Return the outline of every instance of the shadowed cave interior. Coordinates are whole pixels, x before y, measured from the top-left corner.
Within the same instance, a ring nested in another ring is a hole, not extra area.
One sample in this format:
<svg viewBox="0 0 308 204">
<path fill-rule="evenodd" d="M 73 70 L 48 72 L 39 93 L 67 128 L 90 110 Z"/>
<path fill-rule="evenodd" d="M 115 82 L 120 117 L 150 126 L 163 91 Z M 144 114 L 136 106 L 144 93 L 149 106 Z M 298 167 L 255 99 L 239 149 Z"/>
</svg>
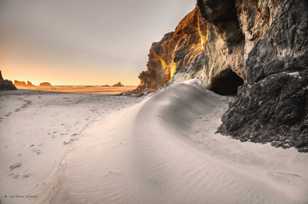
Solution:
<svg viewBox="0 0 308 204">
<path fill-rule="evenodd" d="M 209 89 L 220 95 L 233 96 L 237 94 L 237 91 L 239 86 L 243 85 L 244 82 L 242 78 L 237 75 L 232 69 L 228 68 L 219 73 L 217 76 L 212 79 L 212 83 L 211 84 L 208 88 Z"/>
</svg>

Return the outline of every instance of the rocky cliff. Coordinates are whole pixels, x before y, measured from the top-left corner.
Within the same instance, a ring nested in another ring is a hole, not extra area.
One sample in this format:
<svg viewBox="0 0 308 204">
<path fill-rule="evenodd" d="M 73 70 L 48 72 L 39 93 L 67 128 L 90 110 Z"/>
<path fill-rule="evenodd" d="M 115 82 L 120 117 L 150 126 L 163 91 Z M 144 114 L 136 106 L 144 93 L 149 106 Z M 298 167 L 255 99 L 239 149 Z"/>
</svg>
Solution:
<svg viewBox="0 0 308 204">
<path fill-rule="evenodd" d="M 220 132 L 231 135 L 244 141 L 263 142 L 261 143 L 270 142 L 275 146 L 279 146 L 286 147 L 295 146 L 301 151 L 308 151 L 308 2 L 300 0 L 281 0 L 243 1 L 235 1 L 237 18 L 239 19 L 241 31 L 244 35 L 243 54 L 243 70 L 245 73 L 245 83 L 240 89 L 237 97 L 223 117 L 223 124 L 220 129 Z"/>
<path fill-rule="evenodd" d="M 140 74 L 141 83 L 138 90 L 157 89 L 173 81 L 195 78 L 201 79 L 204 86 L 220 94 L 229 95 L 237 95 L 222 119 L 223 123 L 219 130 L 223 134 L 230 135 L 243 141 L 260 142 L 264 143 L 269 142 L 276 146 L 288 147 L 295 146 L 301 151 L 308 151 L 308 1 L 298 0 L 197 0 L 197 7 L 184 18 L 174 32 L 166 34 L 161 41 L 151 46 L 147 70 Z"/>
<path fill-rule="evenodd" d="M 5 80 L 2 75 L 1 70 L 0 71 L 0 91 L 3 90 L 16 90 L 16 88 L 12 82 L 13 81 Z"/>
<path fill-rule="evenodd" d="M 174 32 L 167 33 L 160 42 L 153 43 L 148 56 L 147 70 L 142 72 L 139 76 L 141 83 L 137 90 L 155 90 L 169 83 L 170 81 L 178 79 L 178 80 L 196 77 L 201 75 L 199 72 L 204 65 L 205 56 L 204 55 L 204 46 L 207 42 L 206 26 L 205 22 L 201 16 L 199 9 L 196 8 L 187 15 L 178 25 Z"/>
</svg>

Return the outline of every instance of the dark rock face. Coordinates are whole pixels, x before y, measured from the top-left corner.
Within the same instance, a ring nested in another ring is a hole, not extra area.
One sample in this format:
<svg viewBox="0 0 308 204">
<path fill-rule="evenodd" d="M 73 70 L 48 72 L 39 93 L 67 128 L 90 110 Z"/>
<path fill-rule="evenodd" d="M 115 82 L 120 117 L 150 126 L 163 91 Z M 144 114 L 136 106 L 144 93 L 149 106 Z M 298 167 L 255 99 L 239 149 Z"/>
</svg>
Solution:
<svg viewBox="0 0 308 204">
<path fill-rule="evenodd" d="M 229 20 L 232 19 L 236 20 L 235 7 L 235 2 L 231 0 L 197 0 L 198 7 L 199 7 L 205 19 L 206 19 L 210 22 L 224 22 Z"/>
<path fill-rule="evenodd" d="M 206 20 L 208 22 L 214 25 L 217 30 L 213 32 L 216 32 L 223 36 L 224 41 L 231 47 L 232 44 L 238 43 L 243 40 L 243 37 L 240 29 L 235 6 L 235 0 L 197 0 L 197 4 L 201 11 L 202 15 Z"/>
<path fill-rule="evenodd" d="M 219 130 L 222 133 L 233 136 L 243 141 L 248 141 L 265 143 L 270 142 L 274 146 L 287 148 L 293 146 L 297 147 L 301 151 L 308 151 L 308 2 L 299 0 L 272 1 L 268 0 L 260 3 L 251 1 L 237 1 L 237 13 L 242 22 L 242 29 L 246 36 L 246 43 L 251 45 L 250 51 L 246 50 L 247 55 L 244 68 L 247 75 L 247 80 L 244 86 L 240 88 L 238 96 L 224 115 L 222 119 L 223 123 Z"/>
<path fill-rule="evenodd" d="M 0 91 L 3 90 L 16 90 L 16 88 L 12 82 L 13 81 L 6 80 L 5 81 L 2 75 L 1 70 L 0 71 Z"/>
<path fill-rule="evenodd" d="M 1 83 L 4 79 L 2 75 L 1 69 L 0 71 L 0 81 Z"/>
<path fill-rule="evenodd" d="M 17 90 L 13 83 L 11 82 L 13 81 L 8 80 L 4 80 L 0 82 L 0 91 L 3 90 Z"/>
</svg>

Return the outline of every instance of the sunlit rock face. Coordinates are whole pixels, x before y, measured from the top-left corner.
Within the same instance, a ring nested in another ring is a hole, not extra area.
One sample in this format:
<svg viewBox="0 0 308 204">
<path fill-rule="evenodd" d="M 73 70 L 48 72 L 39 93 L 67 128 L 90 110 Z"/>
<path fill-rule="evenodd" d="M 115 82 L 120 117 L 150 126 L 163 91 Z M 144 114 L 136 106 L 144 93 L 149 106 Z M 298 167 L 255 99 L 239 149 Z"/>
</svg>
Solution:
<svg viewBox="0 0 308 204">
<path fill-rule="evenodd" d="M 16 90 L 16 88 L 12 82 L 13 81 L 5 80 L 2 75 L 1 70 L 0 71 L 0 91 L 3 90 Z"/>
<path fill-rule="evenodd" d="M 199 2 L 197 7 L 192 11 L 180 22 L 175 31 L 165 35 L 161 41 L 153 44 L 150 50 L 148 62 L 146 71 L 142 72 L 139 77 L 141 81 L 138 91 L 147 89 L 155 90 L 173 81 L 181 81 L 196 78 L 201 79 L 205 87 L 211 88 L 212 80 L 224 70 L 229 69 L 241 78 L 245 78 L 243 66 L 243 51 L 244 39 L 236 14 L 235 3 L 227 4 L 221 8 L 212 7 L 213 11 L 208 9 L 205 11 L 203 10 L 209 6 L 203 7 L 203 2 Z M 211 16 L 211 12 L 215 14 L 215 16 Z"/>
<path fill-rule="evenodd" d="M 175 79 L 181 80 L 196 77 L 201 75 L 200 71 L 201 71 L 205 63 L 204 50 L 204 46 L 207 42 L 207 26 L 198 9 L 196 8 L 187 15 L 178 25 L 174 32 L 168 33 L 165 35 L 161 41 L 152 44 L 148 57 L 147 70 L 142 72 L 139 77 L 141 81 L 141 83 L 138 89 L 141 90 L 155 90 L 167 84 L 171 81 Z"/>
</svg>

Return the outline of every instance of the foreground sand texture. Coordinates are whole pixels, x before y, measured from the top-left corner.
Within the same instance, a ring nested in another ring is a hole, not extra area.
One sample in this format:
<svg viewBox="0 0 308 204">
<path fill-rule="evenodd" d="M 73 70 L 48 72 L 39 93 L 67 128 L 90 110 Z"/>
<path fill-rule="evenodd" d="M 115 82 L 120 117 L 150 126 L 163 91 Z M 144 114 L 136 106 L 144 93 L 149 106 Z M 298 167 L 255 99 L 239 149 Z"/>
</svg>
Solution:
<svg viewBox="0 0 308 204">
<path fill-rule="evenodd" d="M 5 199 L 1 196 L 2 203 L 50 203 L 55 204 L 108 203 L 143 203 L 152 204 L 163 203 L 254 204 L 304 204 L 308 203 L 308 154 L 299 153 L 294 149 L 279 149 L 266 145 L 241 142 L 215 133 L 220 123 L 220 118 L 226 109 L 229 99 L 199 88 L 198 81 L 192 81 L 185 83 L 175 84 L 154 94 L 137 103 L 137 98 L 109 96 L 48 94 L 43 96 L 24 95 L 1 96 L 1 113 L 8 112 L 9 106 L 13 113 L 3 117 L 1 124 L 1 178 L 0 183 L 1 193 L 37 195 L 33 199 Z M 68 143 L 64 138 L 70 141 L 75 133 L 79 134 L 78 139 Z M 39 155 L 31 150 L 37 147 L 41 151 Z M 59 130 L 47 136 L 52 128 Z M 26 173 L 30 174 L 29 178 L 23 178 Z M 14 168 L 11 172 L 9 168 L 12 163 Z M 60 140 L 52 139 L 53 135 Z M 66 136 L 61 137 L 62 131 Z M 13 111 L 19 107 L 20 111 Z M 20 167 L 17 162 L 23 163 Z M 16 179 L 16 174 L 21 174 Z"/>
<path fill-rule="evenodd" d="M 12 203 L 38 203 L 41 193 L 47 190 L 52 184 L 63 159 L 74 143 L 84 136 L 84 131 L 92 124 L 96 121 L 109 116 L 111 112 L 121 109 L 135 103 L 140 99 L 122 96 L 110 96 L 91 94 L 56 94 L 40 92 L 22 91 L 15 91 L 13 92 L 1 92 L 0 100 L 0 194 L 1 204 Z"/>
</svg>

